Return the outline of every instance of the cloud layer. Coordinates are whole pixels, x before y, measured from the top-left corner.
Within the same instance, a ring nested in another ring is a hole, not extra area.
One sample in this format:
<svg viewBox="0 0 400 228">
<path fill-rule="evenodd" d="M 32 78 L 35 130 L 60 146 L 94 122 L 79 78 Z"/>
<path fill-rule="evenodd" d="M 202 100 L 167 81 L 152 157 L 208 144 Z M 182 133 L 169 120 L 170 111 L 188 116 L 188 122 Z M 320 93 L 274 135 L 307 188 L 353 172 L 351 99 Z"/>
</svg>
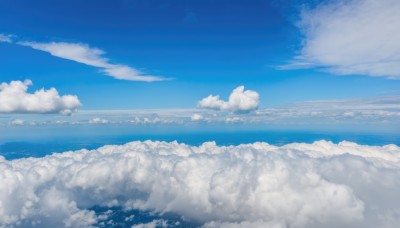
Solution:
<svg viewBox="0 0 400 228">
<path fill-rule="evenodd" d="M 282 68 L 301 68 L 320 67 L 333 73 L 345 75 L 350 74 L 357 74 L 396 79 L 400 79 L 400 41 L 400 24 L 395 22 L 400 21 L 400 1 L 394 0 L 352 0 L 348 1 L 336 0 L 321 5 L 313 9 L 303 11 L 299 25 L 305 37 L 300 55 L 296 57 L 292 63 Z"/>
<path fill-rule="evenodd" d="M 149 126 L 160 127 L 191 127 L 196 126 L 196 129 L 203 128 L 215 129 L 221 127 L 229 127 L 233 125 L 248 129 L 290 129 L 313 130 L 325 130 L 334 128 L 338 130 L 357 130 L 363 132 L 390 131 L 395 132 L 399 132 L 400 117 L 400 96 L 387 96 L 385 97 L 374 97 L 359 99 L 321 100 L 302 102 L 256 110 L 245 114 L 242 112 L 222 112 L 218 110 L 200 109 L 173 109 L 151 110 L 114 110 L 104 111 L 98 110 L 86 111 L 82 110 L 72 116 L 52 115 L 39 115 L 19 116 L 25 126 L 39 126 L 56 125 L 60 126 L 73 125 L 85 125 L 97 123 L 107 123 L 107 127 L 112 127 L 123 126 L 132 128 Z M 17 117 L 10 115 L 4 115 L 0 120 L 0 126 L 13 126 L 9 124 Z"/>
<path fill-rule="evenodd" d="M 210 109 L 227 111 L 240 112 L 248 112 L 257 109 L 259 104 L 259 95 L 257 92 L 250 90 L 244 90 L 244 86 L 240 86 L 233 90 L 229 97 L 228 101 L 221 100 L 219 95 L 215 96 L 211 95 L 199 101 L 198 106 L 202 108 L 206 108 Z"/>
<path fill-rule="evenodd" d="M 69 115 L 77 109 L 81 104 L 77 96 L 69 95 L 60 96 L 55 88 L 51 88 L 48 90 L 41 89 L 32 93 L 27 93 L 28 87 L 33 83 L 29 80 L 23 81 L 13 81 L 9 83 L 4 83 L 0 84 L 0 113 L 60 113 Z"/>
<path fill-rule="evenodd" d="M 98 219 L 94 212 L 87 209 L 95 205 L 109 207 L 120 206 L 126 209 L 150 210 L 161 213 L 172 212 L 202 223 L 207 227 L 337 227 L 396 227 L 400 221 L 400 200 L 397 196 L 400 185 L 400 148 L 394 145 L 381 146 L 364 146 L 349 142 L 335 144 L 325 141 L 318 141 L 312 144 L 294 143 L 278 147 L 264 143 L 244 144 L 236 146 L 218 146 L 212 142 L 203 143 L 199 148 L 173 142 L 169 143 L 164 142 L 146 141 L 129 143 L 121 146 L 106 146 L 93 151 L 83 150 L 50 155 L 42 158 L 28 158 L 9 161 L 0 156 L 0 225 L 9 226 L 16 225 L 27 226 L 54 227 L 67 226 L 78 227 L 94 225 Z"/>
<path fill-rule="evenodd" d="M 91 66 L 95 67 L 100 68 L 103 73 L 107 75 L 121 80 L 144 81 L 149 82 L 166 80 L 165 78 L 156 76 L 146 75 L 138 70 L 128 66 L 119 64 L 115 64 L 111 63 L 108 59 L 103 57 L 105 53 L 104 51 L 96 48 L 89 47 L 89 45 L 80 43 L 52 42 L 48 43 L 28 42 L 19 42 L 17 43 L 24 46 L 28 46 L 34 49 L 47 52 L 54 56 L 61 58 L 70 60 Z"/>
</svg>

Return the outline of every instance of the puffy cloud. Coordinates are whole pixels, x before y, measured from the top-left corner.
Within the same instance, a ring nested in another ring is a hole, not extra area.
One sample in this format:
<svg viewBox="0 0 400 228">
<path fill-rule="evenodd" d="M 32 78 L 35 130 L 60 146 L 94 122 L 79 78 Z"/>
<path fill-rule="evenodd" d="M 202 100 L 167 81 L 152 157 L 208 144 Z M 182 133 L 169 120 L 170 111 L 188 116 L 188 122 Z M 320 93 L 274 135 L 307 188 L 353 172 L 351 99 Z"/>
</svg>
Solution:
<svg viewBox="0 0 400 228">
<path fill-rule="evenodd" d="M 91 66 L 99 68 L 107 75 L 121 80 L 144 81 L 149 82 L 166 80 L 165 78 L 156 76 L 146 75 L 138 70 L 128 66 L 119 64 L 114 64 L 110 63 L 108 59 L 103 57 L 105 53 L 104 51 L 97 48 L 90 47 L 86 44 L 78 43 L 54 42 L 47 43 L 27 42 L 19 42 L 17 43 L 24 46 L 28 46 L 34 49 L 47 52 L 54 56 L 61 58 L 66 59 L 85 64 Z"/>
<path fill-rule="evenodd" d="M 397 196 L 400 185 L 400 148 L 394 145 L 378 146 L 364 146 L 349 142 L 344 142 L 337 144 L 325 141 L 318 141 L 312 144 L 298 143 L 276 146 L 260 142 L 235 146 L 218 146 L 211 141 L 197 147 L 173 142 L 144 141 L 146 142 L 133 142 L 120 146 L 105 146 L 96 150 L 82 150 L 49 155 L 41 158 L 28 158 L 9 161 L 0 156 L 0 225 L 7 226 L 17 225 L 22 226 L 58 227 L 63 226 L 80 227 L 89 226 L 104 218 L 97 217 L 89 208 L 98 205 L 105 207 L 121 206 L 126 210 L 131 209 L 163 213 L 172 212 L 210 227 L 391 227 L 396 227 L 400 221 L 400 200 Z"/>
<path fill-rule="evenodd" d="M 12 39 L 12 36 L 10 35 L 0 34 L 0 42 L 2 42 L 11 43 L 12 41 L 11 37 Z"/>
<path fill-rule="evenodd" d="M 77 109 L 81 105 L 79 100 L 76 96 L 70 95 L 66 95 L 60 96 L 55 88 L 51 88 L 48 90 L 41 89 L 36 91 L 32 94 L 27 92 L 28 88 L 33 83 L 29 80 L 25 80 L 24 82 L 20 81 L 12 81 L 9 83 L 4 83 L 0 84 L 0 113 L 60 113 L 69 115 Z"/>
<path fill-rule="evenodd" d="M 204 118 L 201 114 L 195 113 L 191 116 L 191 120 L 194 121 L 200 121 L 204 120 Z"/>
<path fill-rule="evenodd" d="M 154 228 L 159 227 L 164 228 L 168 227 L 168 225 L 166 221 L 164 220 L 154 220 L 148 223 L 138 224 L 131 227 L 134 228 Z"/>
<path fill-rule="evenodd" d="M 259 102 L 259 95 L 257 92 L 250 90 L 244 90 L 244 86 L 240 86 L 233 90 L 229 97 L 228 101 L 224 101 L 220 99 L 219 95 L 215 96 L 210 94 L 208 97 L 201 99 L 198 104 L 200 108 L 205 108 L 219 110 L 238 112 L 246 112 L 254 110 L 258 108 Z"/>
<path fill-rule="evenodd" d="M 300 55 L 296 57 L 292 63 L 282 68 L 301 68 L 320 67 L 333 73 L 346 75 L 349 74 L 357 74 L 396 79 L 400 79 L 400 41 L 400 24 L 395 22 L 400 21 L 400 1 L 396 0 L 352 0 L 348 1 L 338 0 L 333 1 L 329 1 L 313 9 L 303 11 L 299 25 L 303 32 L 305 37 Z"/>
</svg>

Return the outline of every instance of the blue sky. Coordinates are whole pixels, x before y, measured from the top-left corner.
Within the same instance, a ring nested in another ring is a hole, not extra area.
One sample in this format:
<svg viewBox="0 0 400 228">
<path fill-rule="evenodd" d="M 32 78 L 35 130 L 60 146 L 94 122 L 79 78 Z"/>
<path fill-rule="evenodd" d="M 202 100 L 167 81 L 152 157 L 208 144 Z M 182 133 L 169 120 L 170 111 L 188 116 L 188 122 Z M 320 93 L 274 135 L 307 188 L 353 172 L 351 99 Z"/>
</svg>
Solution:
<svg viewBox="0 0 400 228">
<path fill-rule="evenodd" d="M 200 98 L 209 94 L 219 94 L 227 96 L 236 85 L 244 85 L 260 93 L 262 107 L 297 101 L 336 98 L 356 98 L 383 95 L 399 88 L 400 82 L 396 81 L 362 76 L 340 77 L 313 69 L 303 70 L 277 70 L 278 66 L 286 63 L 299 51 L 301 35 L 295 23 L 302 5 L 311 3 L 303 2 L 299 5 L 294 1 L 253 1 L 249 2 L 237 1 L 171 1 L 61 1 L 2 1 L 0 9 L 0 26 L 4 34 L 14 34 L 21 40 L 41 42 L 62 42 L 85 43 L 108 52 L 105 56 L 113 61 L 129 65 L 151 74 L 159 75 L 175 79 L 170 81 L 148 83 L 117 80 L 104 76 L 95 68 L 63 59 L 56 58 L 46 53 L 21 46 L 5 43 L 0 45 L 0 56 L 2 64 L 0 71 L 2 81 L 31 79 L 34 85 L 31 89 L 55 87 L 60 93 L 77 94 L 83 104 L 82 109 L 127 109 L 150 108 L 187 108 L 194 107 Z"/>
<path fill-rule="evenodd" d="M 369 1 L 353 1 L 340 5 L 340 1 L 314 1 L 286 0 L 264 1 L 259 0 L 245 1 L 220 0 L 214 1 L 153 0 L 141 1 L 17 1 L 0 1 L 0 25 L 3 42 L 0 42 L 1 82 L 30 80 L 28 94 L 40 89 L 54 87 L 60 95 L 71 94 L 79 98 L 79 110 L 196 109 L 200 100 L 210 95 L 220 95 L 220 100 L 227 100 L 231 91 L 242 84 L 246 89 L 258 92 L 257 107 L 250 110 L 280 107 L 303 107 L 298 103 L 310 101 L 331 100 L 376 99 L 382 97 L 398 97 L 400 93 L 398 47 L 396 40 L 399 26 L 382 26 L 396 20 L 384 1 L 379 8 Z M 56 53 L 48 48 L 62 48 L 56 51 L 68 52 L 70 47 L 59 47 L 62 44 L 72 44 L 88 53 L 89 60 L 76 60 L 81 56 L 65 57 L 65 53 Z M 128 67 L 130 76 L 146 78 L 125 80 L 123 73 L 104 73 L 108 69 L 121 67 Z M 376 26 L 377 33 L 362 30 L 363 26 Z M 348 7 L 355 7 L 353 14 L 345 14 Z M 387 15 L 375 20 L 372 15 Z M 145 81 L 154 76 L 159 78 L 151 82 Z M 237 112 L 231 107 L 220 110 Z M 101 52 L 89 57 L 92 50 Z M 370 15 L 370 8 L 378 9 Z M 360 33 L 354 33 L 355 28 L 359 28 Z M 5 36 L 11 42 L 4 42 Z M 84 63 L 92 60 L 96 63 Z M 13 112 L 7 112 L 13 118 Z M 56 47 L 49 47 L 54 42 Z"/>
</svg>

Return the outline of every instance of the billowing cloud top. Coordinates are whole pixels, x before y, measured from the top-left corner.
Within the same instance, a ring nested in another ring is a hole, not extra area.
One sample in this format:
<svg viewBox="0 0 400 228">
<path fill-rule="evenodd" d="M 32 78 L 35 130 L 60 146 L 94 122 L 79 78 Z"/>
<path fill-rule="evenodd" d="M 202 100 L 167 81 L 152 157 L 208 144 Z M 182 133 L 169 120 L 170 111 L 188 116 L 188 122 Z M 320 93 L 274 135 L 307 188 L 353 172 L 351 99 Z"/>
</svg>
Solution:
<svg viewBox="0 0 400 228">
<path fill-rule="evenodd" d="M 69 95 L 60 96 L 55 88 L 51 88 L 48 90 L 43 89 L 36 91 L 32 94 L 27 92 L 28 86 L 33 83 L 29 80 L 23 81 L 13 81 L 9 83 L 4 83 L 0 84 L 0 113 L 60 113 L 69 115 L 78 108 L 81 104 L 77 96 Z"/>
<path fill-rule="evenodd" d="M 244 86 L 240 86 L 233 90 L 229 97 L 228 101 L 221 100 L 219 95 L 215 96 L 211 95 L 199 101 L 198 106 L 202 108 L 205 108 L 218 110 L 238 112 L 246 112 L 254 110 L 258 108 L 259 102 L 259 95 L 257 92 L 250 90 L 244 90 Z"/>
<path fill-rule="evenodd" d="M 28 46 L 34 49 L 44 51 L 49 53 L 54 56 L 61 58 L 66 59 L 85 64 L 91 66 L 101 68 L 104 73 L 109 76 L 122 80 L 143 81 L 149 82 L 166 80 L 165 78 L 156 76 L 145 75 L 138 70 L 125 65 L 116 64 L 110 63 L 108 59 L 107 59 L 102 56 L 105 52 L 99 49 L 90 47 L 86 44 L 77 43 L 55 42 L 46 43 L 28 42 L 19 42 L 17 43 L 24 46 Z"/>
<path fill-rule="evenodd" d="M 400 79 L 400 23 L 396 23 L 400 20 L 400 1 L 396 0 L 352 0 L 348 1 L 336 0 L 310 10 L 306 10 L 302 12 L 301 19 L 299 24 L 305 36 L 304 45 L 299 56 L 297 56 L 293 62 L 282 68 L 299 68 L 320 67 L 336 74 L 358 74 L 396 79 Z"/>
<path fill-rule="evenodd" d="M 157 212 L 173 212 L 211 227 L 379 227 L 397 227 L 400 221 L 400 200 L 397 196 L 400 185 L 400 148 L 394 145 L 378 146 L 364 146 L 349 142 L 335 144 L 325 141 L 318 141 L 312 144 L 294 143 L 279 147 L 264 143 L 244 144 L 236 146 L 218 146 L 212 142 L 205 143 L 198 147 L 173 142 L 169 143 L 163 142 L 146 141 L 129 143 L 121 146 L 106 146 L 93 151 L 83 150 L 50 155 L 42 158 L 28 158 L 9 161 L 0 156 L 0 225 L 9 226 L 15 225 L 26 226 L 40 225 L 40 227 L 80 227 L 93 225 L 100 219 L 94 212 L 88 209 L 96 205 L 108 207 L 120 206 L 126 209 L 151 210 Z"/>
</svg>

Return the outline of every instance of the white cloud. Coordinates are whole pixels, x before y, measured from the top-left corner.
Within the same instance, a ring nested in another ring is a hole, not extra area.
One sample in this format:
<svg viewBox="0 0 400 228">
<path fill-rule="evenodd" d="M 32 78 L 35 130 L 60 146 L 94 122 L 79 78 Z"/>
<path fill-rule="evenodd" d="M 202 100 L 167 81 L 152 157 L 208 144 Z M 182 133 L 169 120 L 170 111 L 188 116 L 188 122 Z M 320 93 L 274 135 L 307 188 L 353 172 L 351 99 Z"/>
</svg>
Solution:
<svg viewBox="0 0 400 228">
<path fill-rule="evenodd" d="M 396 23 L 400 20 L 400 1 L 396 0 L 352 0 L 348 1 L 340 0 L 335 0 L 323 4 L 313 9 L 303 11 L 299 25 L 303 32 L 305 37 L 300 55 L 296 57 L 292 63 L 283 67 L 284 69 L 291 68 L 301 68 L 320 67 L 333 73 L 346 75 L 349 74 L 357 74 L 396 79 L 400 79 L 400 23 Z"/>
<path fill-rule="evenodd" d="M 100 118 L 94 118 L 88 121 L 90 122 L 88 123 L 93 124 L 106 124 L 110 122 L 106 119 Z"/>
<path fill-rule="evenodd" d="M 144 81 L 149 82 L 167 80 L 166 78 L 156 76 L 146 75 L 138 70 L 128 66 L 119 64 L 115 64 L 111 63 L 108 59 L 103 57 L 105 53 L 104 51 L 97 48 L 93 48 L 86 44 L 78 43 L 54 42 L 47 43 L 27 42 L 19 42 L 17 43 L 24 46 L 28 46 L 34 49 L 44 51 L 49 53 L 54 56 L 61 58 L 66 59 L 85 64 L 91 66 L 99 68 L 107 75 L 121 80 Z"/>
<path fill-rule="evenodd" d="M 137 116 L 127 121 L 128 123 L 138 125 L 149 125 L 166 124 L 171 124 L 176 122 L 172 119 L 166 119 L 158 117 L 158 115 L 150 114 L 147 116 L 141 117 L 137 117 Z"/>
<path fill-rule="evenodd" d="M 242 119 L 236 116 L 232 116 L 234 117 L 227 117 L 225 120 L 225 122 L 230 123 L 234 123 L 242 121 Z"/>
<path fill-rule="evenodd" d="M 12 36 L 10 35 L 0 34 L 0 42 L 2 42 L 11 43 L 12 41 L 11 37 L 12 39 Z"/>
<path fill-rule="evenodd" d="M 11 125 L 20 126 L 24 125 L 25 121 L 20 119 L 16 119 L 11 121 L 10 122 Z"/>
<path fill-rule="evenodd" d="M 257 92 L 250 90 L 244 90 L 244 86 L 240 86 L 233 90 L 229 97 L 228 101 L 224 101 L 220 99 L 219 95 L 215 96 L 210 94 L 208 97 L 201 99 L 198 104 L 200 108 L 205 108 L 218 110 L 238 112 L 246 112 L 254 110 L 258 108 L 259 102 L 259 95 Z"/>
<path fill-rule="evenodd" d="M 201 114 L 195 113 L 191 116 L 191 120 L 194 121 L 200 121 L 204 120 L 204 118 Z"/>
<path fill-rule="evenodd" d="M 154 220 L 148 223 L 138 224 L 131 227 L 133 228 L 167 228 L 168 226 L 167 222 L 164 220 Z"/>
<path fill-rule="evenodd" d="M 55 113 L 70 114 L 76 110 L 81 104 L 77 96 L 68 95 L 60 96 L 55 88 L 51 88 L 48 90 L 41 89 L 36 91 L 33 93 L 27 93 L 28 87 L 33 83 L 29 80 L 23 81 L 13 81 L 9 83 L 4 83 L 0 84 L 0 113 Z"/>
<path fill-rule="evenodd" d="M 88 209 L 95 205 L 106 206 L 121 206 L 126 209 L 150 210 L 162 213 L 173 212 L 211 227 L 229 226 L 256 227 L 396 227 L 400 221 L 400 200 L 397 196 L 400 185 L 400 148 L 394 145 L 378 146 L 364 146 L 349 142 L 335 144 L 325 141 L 319 141 L 311 144 L 295 143 L 279 147 L 263 143 L 246 144 L 235 146 L 218 146 L 212 142 L 205 143 L 198 147 L 189 146 L 184 144 L 147 141 L 135 142 L 120 146 L 106 146 L 93 151 L 84 150 L 54 154 L 41 158 L 28 158 L 9 161 L 0 156 L 0 226 L 32 226 L 34 222 L 42 227 L 58 227 L 62 226 L 83 227 L 96 223 L 96 215 Z"/>
<path fill-rule="evenodd" d="M 193 113 L 200 115 L 203 119 L 202 123 L 200 127 L 229 127 L 228 125 L 239 123 L 244 123 L 242 126 L 248 129 L 282 129 L 325 130 L 332 127 L 336 129 L 345 129 L 360 130 L 363 132 L 373 132 L 377 130 L 399 132 L 400 116 L 400 96 L 389 96 L 387 97 L 374 97 L 358 99 L 319 100 L 294 103 L 281 106 L 270 107 L 263 109 L 258 109 L 245 115 L 228 112 L 222 112 L 204 109 L 174 109 L 140 110 L 93 110 L 89 111 L 81 110 L 72 116 L 48 115 L 29 115 L 29 118 L 24 116 L 27 125 L 34 122 L 38 125 L 56 125 L 60 127 L 67 125 L 88 125 L 90 120 L 97 118 L 109 121 L 107 127 L 115 127 L 119 126 L 134 127 L 155 126 L 178 127 L 182 127 L 186 125 L 193 125 L 193 120 L 200 118 Z M 10 121 L 17 117 L 11 116 L 8 118 L 0 118 L 0 125 L 8 126 Z"/>
</svg>

